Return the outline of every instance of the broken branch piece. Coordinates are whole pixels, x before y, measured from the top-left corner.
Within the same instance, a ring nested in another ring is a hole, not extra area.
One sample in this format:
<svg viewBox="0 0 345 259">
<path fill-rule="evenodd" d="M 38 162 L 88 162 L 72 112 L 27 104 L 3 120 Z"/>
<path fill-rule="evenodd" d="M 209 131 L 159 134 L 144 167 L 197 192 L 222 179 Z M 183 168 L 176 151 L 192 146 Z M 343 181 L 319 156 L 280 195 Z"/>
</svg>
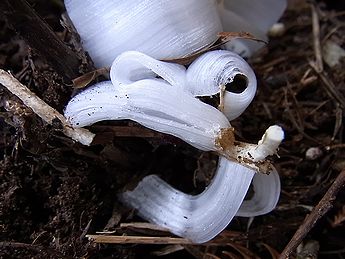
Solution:
<svg viewBox="0 0 345 259">
<path fill-rule="evenodd" d="M 74 140 L 84 145 L 90 145 L 95 135 L 87 130 L 85 129 L 72 127 L 66 120 L 64 116 L 59 113 L 58 111 L 51 107 L 38 97 L 9 73 L 1 69 L 0 70 L 0 83 L 6 88 L 13 94 L 17 96 L 26 106 L 32 109 L 35 114 L 36 114 L 47 123 L 50 124 L 52 123 L 54 119 L 58 119 L 62 124 L 63 128 L 63 132 L 66 136 L 70 137 Z"/>
</svg>

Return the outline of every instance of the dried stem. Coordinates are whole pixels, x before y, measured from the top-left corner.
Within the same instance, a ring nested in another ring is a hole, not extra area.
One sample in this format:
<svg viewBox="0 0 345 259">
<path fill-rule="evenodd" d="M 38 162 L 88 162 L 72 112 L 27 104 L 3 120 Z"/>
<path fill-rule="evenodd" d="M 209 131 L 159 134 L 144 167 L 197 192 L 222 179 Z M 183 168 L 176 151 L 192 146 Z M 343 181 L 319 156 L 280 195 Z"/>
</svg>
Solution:
<svg viewBox="0 0 345 259">
<path fill-rule="evenodd" d="M 224 97 L 226 89 L 225 85 L 221 85 L 219 86 L 220 92 L 220 100 L 218 108 L 221 112 L 224 112 Z"/>
<path fill-rule="evenodd" d="M 90 145 L 95 135 L 87 130 L 80 128 L 73 128 L 67 121 L 64 116 L 59 113 L 58 111 L 51 107 L 38 97 L 9 73 L 1 69 L 0 70 L 0 83 L 6 88 L 13 94 L 17 96 L 25 105 L 33 110 L 33 112 L 46 122 L 50 124 L 52 123 L 54 119 L 58 119 L 62 123 L 63 131 L 66 136 L 70 137 L 74 140 L 79 142 L 84 145 Z"/>
<path fill-rule="evenodd" d="M 235 141 L 234 130 L 233 128 L 222 129 L 219 135 L 216 139 L 215 144 L 218 150 L 217 151 L 219 154 L 225 157 L 229 160 L 235 161 L 245 166 L 258 172 L 268 174 L 272 171 L 273 167 L 269 160 L 266 160 L 267 157 L 273 155 L 277 154 L 278 148 L 284 138 L 284 133 L 281 127 L 275 125 L 268 128 L 262 137 L 258 144 L 251 144 L 243 142 Z"/>
<path fill-rule="evenodd" d="M 87 235 L 86 237 L 96 243 L 118 244 L 193 244 L 192 242 L 187 239 L 183 238 L 160 237 L 135 236 L 120 236 L 98 235 Z"/>
<path fill-rule="evenodd" d="M 120 236 L 99 234 L 100 235 L 85 235 L 88 239 L 96 243 L 111 244 L 153 244 L 176 245 L 196 245 L 193 242 L 185 238 L 172 237 L 162 236 L 136 236 L 124 235 Z M 198 245 L 207 246 L 224 246 L 229 244 L 229 242 L 240 241 L 246 240 L 247 236 L 241 232 L 227 231 L 223 231 L 219 236 L 205 243 L 201 244 L 196 244 Z"/>
</svg>

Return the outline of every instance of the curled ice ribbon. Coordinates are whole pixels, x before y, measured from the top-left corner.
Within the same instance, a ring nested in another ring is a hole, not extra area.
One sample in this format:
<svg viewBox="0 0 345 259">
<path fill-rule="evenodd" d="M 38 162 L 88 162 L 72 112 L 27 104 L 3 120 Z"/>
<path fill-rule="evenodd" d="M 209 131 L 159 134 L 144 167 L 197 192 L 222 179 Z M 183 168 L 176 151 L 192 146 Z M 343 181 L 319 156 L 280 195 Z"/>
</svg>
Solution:
<svg viewBox="0 0 345 259">
<path fill-rule="evenodd" d="M 219 93 L 222 85 L 227 89 L 224 94 L 224 113 L 229 120 L 235 119 L 246 109 L 253 99 L 255 95 L 257 86 L 255 74 L 248 64 L 238 55 L 233 52 L 222 50 L 208 52 L 204 54 L 191 63 L 188 69 L 181 65 L 160 61 L 142 53 L 135 51 L 124 52 L 116 58 L 111 67 L 110 76 L 114 85 L 126 86 L 137 81 L 145 79 L 153 79 L 158 76 L 173 86 L 182 88 L 194 96 L 210 96 Z M 244 88 L 240 93 L 231 92 L 231 87 L 236 87 L 236 83 L 244 84 Z M 240 81 L 235 79 L 240 76 Z"/>
<path fill-rule="evenodd" d="M 83 91 L 74 97 L 66 107 L 65 115 L 74 126 L 86 126 L 102 120 L 112 120 L 129 119 L 137 122 L 151 129 L 178 137 L 196 148 L 207 151 L 223 152 L 217 144 L 217 140 L 222 134 L 222 130 L 231 128 L 230 123 L 223 113 L 213 107 L 202 102 L 195 97 L 186 82 L 188 71 L 182 66 L 158 61 L 144 54 L 135 52 L 128 52 L 121 55 L 115 60 L 111 69 L 111 81 L 99 83 Z M 148 220 L 167 228 L 173 233 L 188 238 L 197 243 L 206 242 L 215 236 L 226 227 L 235 215 L 250 216 L 261 215 L 270 211 L 275 207 L 279 197 L 280 189 L 280 182 L 278 174 L 272 167 L 270 176 L 255 174 L 255 170 L 229 160 L 224 157 L 220 157 L 216 175 L 211 184 L 206 188 L 204 192 L 196 196 L 186 194 L 175 189 L 156 176 L 149 176 L 143 179 L 134 190 L 125 192 L 119 196 L 126 204 L 138 210 L 139 215 Z M 281 129 L 277 127 L 278 138 L 272 142 L 269 136 L 264 138 L 262 143 L 255 149 L 242 150 L 243 153 L 252 152 L 252 157 L 259 157 L 259 161 L 264 160 L 267 155 L 273 155 L 282 138 Z M 254 176 L 253 185 L 254 193 L 253 198 L 243 201 Z M 213 53 L 219 55 L 230 54 L 226 51 L 216 51 Z M 254 154 L 256 149 L 260 154 Z M 123 67 L 128 68 L 122 72 Z"/>
<path fill-rule="evenodd" d="M 278 20 L 286 6 L 286 0 L 218 0 L 101 0 L 97 1 L 85 0 L 65 0 L 66 9 L 81 38 L 84 48 L 90 55 L 97 67 L 108 66 L 117 58 L 111 71 L 112 82 L 103 82 L 95 85 L 74 97 L 66 108 L 65 114 L 74 126 L 86 126 L 102 120 L 131 119 L 151 129 L 173 135 L 202 150 L 220 152 L 220 146 L 216 144 L 224 129 L 231 129 L 229 121 L 240 115 L 253 99 L 256 89 L 255 75 L 246 63 L 233 53 L 217 52 L 208 53 L 199 58 L 187 69 L 180 65 L 161 62 L 156 59 L 169 59 L 185 57 L 212 44 L 217 38 L 217 33 L 223 31 L 247 31 L 262 39 L 270 26 Z M 181 192 L 173 188 L 156 176 L 149 176 L 143 179 L 133 191 L 128 191 L 119 196 L 128 205 L 137 209 L 140 215 L 150 221 L 166 227 L 173 233 L 188 238 L 197 243 L 207 242 L 224 229 L 236 214 L 242 216 L 252 216 L 261 215 L 270 211 L 275 207 L 279 198 L 280 184 L 279 176 L 272 166 L 270 176 L 255 174 L 256 170 L 220 156 L 216 175 L 209 187 L 201 194 L 193 196 Z M 270 127 L 259 144 L 249 146 L 247 151 L 241 150 L 241 156 L 251 152 L 256 161 L 263 161 L 267 155 L 273 155 L 284 135 L 280 127 Z M 222 84 L 228 91 L 224 91 L 224 115 L 218 110 L 201 102 L 194 97 L 213 95 L 219 92 Z M 260 47 L 259 43 L 240 40 L 234 40 L 225 46 L 244 56 L 249 56 Z M 243 91 L 237 93 L 231 92 L 231 88 L 239 77 L 244 85 Z M 248 200 L 243 200 L 253 178 L 254 195 Z M 124 53 L 129 50 L 135 50 L 145 53 Z M 212 70 L 211 63 L 217 68 Z M 237 153 L 236 149 L 229 154 Z"/>
</svg>

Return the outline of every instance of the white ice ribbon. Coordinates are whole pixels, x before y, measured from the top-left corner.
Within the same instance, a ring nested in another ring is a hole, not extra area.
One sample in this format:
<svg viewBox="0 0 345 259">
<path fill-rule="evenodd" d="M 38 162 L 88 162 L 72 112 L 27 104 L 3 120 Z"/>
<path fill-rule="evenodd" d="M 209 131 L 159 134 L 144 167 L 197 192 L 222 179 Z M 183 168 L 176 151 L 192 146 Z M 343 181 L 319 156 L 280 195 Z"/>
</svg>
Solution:
<svg viewBox="0 0 345 259">
<path fill-rule="evenodd" d="M 90 125 L 103 120 L 114 120 L 129 119 L 137 122 L 151 129 L 175 136 L 185 141 L 198 149 L 210 151 L 216 150 L 215 141 L 221 129 L 230 127 L 228 120 L 222 113 L 215 108 L 200 101 L 181 89 L 175 88 L 168 84 L 159 80 L 151 79 L 147 79 L 138 81 L 126 87 L 122 87 L 114 86 L 110 81 L 99 83 L 83 91 L 74 97 L 68 104 L 65 110 L 65 115 L 72 124 L 79 127 Z"/>
<path fill-rule="evenodd" d="M 222 1 L 206 0 L 114 0 L 65 0 L 66 9 L 80 35 L 84 47 L 98 67 L 110 65 L 115 58 L 119 56 L 113 64 L 111 75 L 112 83 L 108 82 L 99 83 L 75 96 L 66 107 L 65 114 L 74 126 L 86 126 L 102 120 L 131 119 L 151 129 L 173 135 L 202 150 L 220 151 L 215 142 L 222 129 L 229 129 L 230 124 L 223 114 L 214 108 L 201 102 L 193 97 L 212 95 L 219 92 L 219 85 L 232 86 L 236 83 L 236 76 L 245 82 L 245 89 L 239 93 L 226 91 L 224 95 L 224 112 L 230 121 L 239 116 L 253 99 L 256 89 L 256 82 L 254 73 L 244 61 L 236 55 L 221 51 L 208 53 L 199 58 L 186 70 L 183 66 L 161 62 L 156 59 L 181 58 L 197 51 L 213 43 L 219 31 L 247 31 L 262 39 L 269 28 L 280 16 L 286 5 L 286 0 L 226 0 Z M 129 205 L 138 209 L 139 214 L 148 220 L 167 227 L 175 234 L 189 238 L 198 243 L 208 241 L 226 227 L 235 214 L 243 216 L 254 216 L 269 212 L 274 208 L 279 198 L 280 186 L 279 177 L 275 170 L 268 176 L 255 174 L 253 170 L 221 157 L 216 174 L 211 184 L 201 195 L 193 196 L 180 192 L 155 176 L 148 176 L 132 191 L 125 192 L 121 198 Z M 273 154 L 283 137 L 282 131 L 268 132 L 268 138 L 257 146 L 253 145 L 247 146 L 260 162 L 268 155 Z M 226 46 L 246 56 L 251 55 L 260 45 L 255 42 L 236 40 Z M 243 201 L 253 176 L 254 197 L 247 201 Z M 150 56 L 133 52 L 119 54 L 129 50 L 138 50 Z M 240 150 L 245 155 L 249 155 L 244 150 Z"/>
<path fill-rule="evenodd" d="M 148 220 L 166 228 L 177 235 L 185 237 L 196 243 L 201 243 L 209 241 L 224 229 L 232 220 L 239 208 L 247 192 L 255 172 L 252 170 L 230 161 L 225 158 L 220 158 L 216 174 L 211 183 L 201 194 L 193 196 L 189 195 L 177 190 L 155 175 L 151 175 L 144 178 L 133 191 L 125 192 L 119 196 L 126 204 L 129 204 L 138 211 L 139 215 Z"/>
<path fill-rule="evenodd" d="M 116 81 L 116 73 L 112 73 L 113 82 L 108 81 L 97 84 L 81 92 L 70 101 L 65 110 L 65 115 L 73 125 L 80 127 L 90 125 L 101 120 L 112 120 L 131 119 L 151 129 L 176 136 L 197 148 L 207 151 L 227 152 L 217 146 L 217 140 L 221 134 L 221 130 L 231 128 L 230 124 L 225 116 L 219 110 L 196 99 L 183 83 L 175 85 L 175 72 L 183 79 L 184 68 L 178 65 L 168 64 L 158 61 L 140 53 L 131 52 L 122 54 L 114 64 L 120 68 L 124 61 L 129 63 L 130 70 L 123 74 L 119 73 Z M 268 176 L 255 174 L 254 170 L 222 157 L 221 156 L 215 177 L 210 185 L 200 195 L 194 196 L 186 194 L 175 189 L 156 176 L 149 176 L 143 179 L 133 191 L 128 191 L 120 195 L 121 199 L 128 205 L 137 209 L 139 214 L 144 218 L 167 228 L 173 233 L 188 238 L 197 243 L 206 242 L 215 236 L 226 227 L 235 215 L 248 216 L 261 215 L 270 211 L 274 208 L 278 200 L 280 191 L 280 184 L 279 177 L 275 170 Z M 236 151 L 243 157 L 248 153 L 257 161 L 263 161 L 267 155 L 274 154 L 283 137 L 283 133 L 279 127 L 274 126 L 269 129 L 257 146 L 249 145 L 248 150 L 230 147 L 230 153 L 235 156 Z M 243 201 L 254 175 L 253 183 L 254 195 L 250 200 Z M 165 75 L 168 81 L 151 75 L 150 79 L 139 79 L 148 77 L 148 73 L 153 71 L 159 75 Z M 128 53 L 128 59 L 124 59 Z"/>
<path fill-rule="evenodd" d="M 224 95 L 224 113 L 229 120 L 233 120 L 243 112 L 251 102 L 255 96 L 257 84 L 255 74 L 248 64 L 238 55 L 232 52 L 223 50 L 209 51 L 198 58 L 189 66 L 187 70 L 181 65 L 160 61 L 142 53 L 135 51 L 124 52 L 116 58 L 111 67 L 110 74 L 111 79 L 114 85 L 125 86 L 144 79 L 152 79 L 158 76 L 170 84 L 179 88 L 183 88 L 194 96 L 210 96 L 220 92 L 220 86 L 224 86 L 227 90 Z M 231 92 L 232 87 L 236 88 L 236 84 L 244 84 L 242 91 L 238 93 Z M 240 76 L 240 80 L 235 79 Z"/>
<path fill-rule="evenodd" d="M 158 59 L 180 58 L 193 53 L 213 43 L 217 38 L 217 33 L 224 31 L 247 31 L 261 39 L 265 39 L 267 31 L 280 17 L 286 6 L 286 0 L 225 0 L 221 1 L 209 0 L 100 0 L 65 0 L 65 6 L 70 17 L 81 38 L 84 48 L 90 55 L 97 67 L 110 66 L 111 62 L 122 52 L 132 50 L 137 50 Z M 255 42 L 240 40 L 235 40 L 227 45 L 227 48 L 245 56 L 249 56 L 263 44 Z"/>
<path fill-rule="evenodd" d="M 165 59 L 181 57 L 185 56 L 209 45 L 216 40 L 218 32 L 223 31 L 216 7 L 213 0 L 99 0 L 65 0 L 65 5 L 68 13 L 82 40 L 84 48 L 90 55 L 97 67 L 109 66 L 114 59 L 122 52 L 130 50 L 136 50 L 147 54 L 158 59 Z"/>
</svg>

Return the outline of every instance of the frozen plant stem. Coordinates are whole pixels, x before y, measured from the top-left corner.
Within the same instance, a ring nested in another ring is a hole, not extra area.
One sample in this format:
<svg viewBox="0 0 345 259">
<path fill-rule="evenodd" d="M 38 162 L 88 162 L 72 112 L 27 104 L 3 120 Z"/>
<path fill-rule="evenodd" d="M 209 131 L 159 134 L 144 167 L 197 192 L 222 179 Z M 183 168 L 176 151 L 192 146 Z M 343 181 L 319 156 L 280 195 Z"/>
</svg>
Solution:
<svg viewBox="0 0 345 259">
<path fill-rule="evenodd" d="M 216 140 L 216 145 L 218 148 L 218 153 L 226 157 L 230 160 L 234 160 L 245 166 L 246 166 L 262 173 L 268 173 L 271 171 L 272 167 L 269 161 L 265 161 L 266 157 L 276 154 L 279 146 L 284 138 L 284 132 L 280 126 L 274 125 L 268 128 L 257 145 L 241 142 L 235 141 L 232 128 L 223 129 L 220 134 Z"/>
<path fill-rule="evenodd" d="M 1 69 L 0 70 L 0 83 L 6 88 L 13 94 L 17 96 L 26 106 L 32 109 L 35 114 L 36 114 L 47 123 L 51 124 L 53 120 L 57 118 L 62 124 L 63 128 L 63 132 L 66 136 L 70 137 L 74 140 L 84 145 L 90 145 L 95 135 L 87 130 L 80 128 L 73 128 L 67 121 L 64 116 L 59 113 L 58 111 L 51 107 L 38 97 L 25 86 L 22 84 L 9 73 Z"/>
</svg>

